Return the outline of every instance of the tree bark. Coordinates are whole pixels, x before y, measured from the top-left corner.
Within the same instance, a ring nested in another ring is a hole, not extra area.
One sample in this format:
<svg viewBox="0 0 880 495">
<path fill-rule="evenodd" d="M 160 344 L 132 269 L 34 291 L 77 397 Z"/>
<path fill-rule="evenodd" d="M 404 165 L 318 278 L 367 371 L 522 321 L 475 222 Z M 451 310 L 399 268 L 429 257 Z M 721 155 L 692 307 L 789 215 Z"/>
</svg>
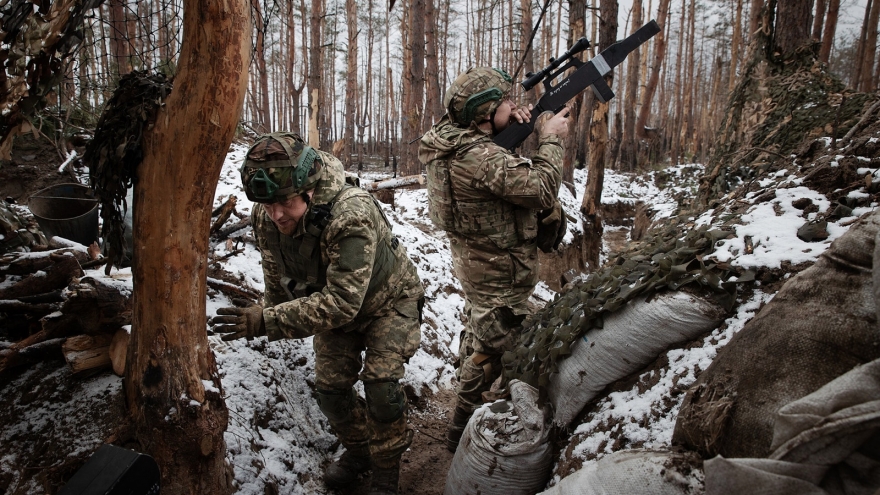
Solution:
<svg viewBox="0 0 880 495">
<path fill-rule="evenodd" d="M 827 64 L 829 60 L 837 25 L 840 5 L 840 0 L 830 0 L 826 16 L 825 25 L 822 42 L 819 55 L 820 60 Z"/>
<path fill-rule="evenodd" d="M 126 400 L 141 451 L 153 455 L 160 467 L 163 494 L 230 493 L 232 489 L 223 434 L 229 421 L 220 381 L 205 330 L 207 256 L 211 206 L 220 171 L 237 124 L 246 89 L 251 39 L 250 11 L 246 0 L 215 2 L 207 0 L 184 0 L 184 25 L 179 70 L 173 91 L 158 113 L 155 126 L 144 138 L 144 159 L 138 170 L 139 180 L 135 188 L 134 231 L 144 233 L 135 237 L 133 323 L 125 381 Z"/>
<path fill-rule="evenodd" d="M 109 5 L 110 19 L 109 23 L 110 27 L 110 50 L 112 59 L 117 77 L 120 77 L 131 72 L 129 41 L 127 21 L 125 10 L 126 0 L 110 0 Z"/>
<path fill-rule="evenodd" d="M 608 120 L 609 104 L 594 99 L 590 131 L 590 156 L 587 182 L 581 208 L 584 219 L 585 230 L 584 237 L 584 263 L 587 269 L 596 271 L 599 267 L 599 254 L 601 249 L 603 228 L 601 213 L 601 197 L 604 180 L 605 159 L 608 139 Z M 617 29 L 618 5 L 617 0 L 601 0 L 600 7 L 599 47 L 600 51 L 617 41 Z M 605 75 L 605 81 L 610 87 L 613 82 L 613 71 Z"/>
<path fill-rule="evenodd" d="M 265 42 L 267 25 L 264 21 L 259 0 L 251 0 L 251 6 L 254 17 L 256 36 L 254 48 L 254 59 L 257 65 L 256 69 L 257 88 L 255 111 L 257 128 L 264 133 L 270 132 L 271 128 L 268 77 L 265 54 Z"/>
<path fill-rule="evenodd" d="M 325 118 L 319 104 L 322 99 L 323 75 L 323 53 L 322 40 L 323 0 L 312 0 L 309 20 L 310 26 L 310 49 L 308 83 L 309 126 L 308 131 L 308 144 L 319 149 L 329 139 L 325 137 L 327 133 Z"/>
<path fill-rule="evenodd" d="M 563 183 L 573 189 L 575 167 L 584 165 L 587 143 L 586 136 L 577 132 L 581 119 L 582 110 L 585 104 L 587 92 L 583 92 L 568 102 L 571 117 L 569 121 L 569 137 L 566 141 L 566 145 L 562 177 Z M 586 36 L 586 0 L 569 0 L 569 31 L 568 46 L 572 46 L 579 39 Z M 574 196 L 574 190 L 571 191 Z"/>
<path fill-rule="evenodd" d="M 799 48 L 809 42 L 810 38 L 811 3 L 803 0 L 778 0 L 777 7 L 777 18 L 782 21 L 775 24 L 775 33 L 773 45 L 773 50 L 779 53 L 785 59 Z"/>
<path fill-rule="evenodd" d="M 650 70 L 650 75 L 644 91 L 644 95 L 643 104 L 639 112 L 638 118 L 635 125 L 637 136 L 643 139 L 648 139 L 645 129 L 651 110 L 654 95 L 660 79 L 660 73 L 666 54 L 666 39 L 664 34 L 669 10 L 669 0 L 661 0 L 658 9 L 658 15 L 657 22 L 661 29 L 655 38 L 654 46 L 653 61 Z"/>
<path fill-rule="evenodd" d="M 620 160 L 621 169 L 625 171 L 635 171 L 638 166 L 637 159 L 636 118 L 636 108 L 638 101 L 639 74 L 641 50 L 634 50 L 627 58 L 627 73 L 626 94 L 622 104 L 624 111 L 624 124 Z M 642 0 L 634 0 L 632 6 L 632 14 L 631 35 L 642 25 Z"/>
<path fill-rule="evenodd" d="M 425 70 L 426 92 L 426 100 L 425 104 L 426 112 L 425 123 L 430 124 L 439 121 L 445 112 L 442 105 L 442 96 L 444 88 L 440 88 L 440 70 L 437 50 L 438 40 L 436 31 L 437 21 L 437 11 L 434 0 L 425 0 L 426 9 L 425 16 L 426 29 L 425 34 L 425 55 L 426 63 Z"/>
<path fill-rule="evenodd" d="M 401 113 L 403 118 L 401 123 L 402 133 L 402 155 L 403 163 L 399 172 L 403 175 L 414 175 L 420 173 L 420 165 L 417 159 L 417 139 L 421 134 L 423 123 L 423 117 L 425 82 L 425 2 L 430 0 L 412 0 L 411 6 L 407 11 L 408 21 L 407 26 L 409 35 L 406 41 L 405 57 L 410 57 L 409 72 L 404 74 L 404 106 Z"/>
<path fill-rule="evenodd" d="M 358 99 L 357 85 L 358 81 L 358 31 L 357 4 L 356 0 L 345 0 L 347 32 L 348 36 L 346 87 L 346 106 L 344 136 L 344 150 L 340 159 L 345 166 L 350 166 L 353 153 L 355 121 L 357 117 Z"/>
<path fill-rule="evenodd" d="M 863 92 L 870 92 L 874 90 L 874 84 L 873 77 L 876 48 L 878 34 L 877 32 L 878 20 L 880 20 L 880 0 L 874 0 L 871 4 L 870 12 L 866 21 L 867 27 L 865 34 L 863 47 L 860 60 L 861 68 L 860 72 L 861 76 L 856 87 L 859 90 Z"/>
<path fill-rule="evenodd" d="M 826 0 L 815 0 L 815 14 L 813 19 L 812 38 L 815 41 L 821 41 L 822 28 L 826 7 Z"/>
</svg>

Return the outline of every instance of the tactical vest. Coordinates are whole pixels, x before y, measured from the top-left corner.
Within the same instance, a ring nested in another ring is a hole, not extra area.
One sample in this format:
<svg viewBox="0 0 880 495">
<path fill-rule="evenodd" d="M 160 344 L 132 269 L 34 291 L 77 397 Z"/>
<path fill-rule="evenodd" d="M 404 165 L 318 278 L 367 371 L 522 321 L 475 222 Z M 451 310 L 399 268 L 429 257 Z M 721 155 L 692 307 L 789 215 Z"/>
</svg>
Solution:
<svg viewBox="0 0 880 495">
<path fill-rule="evenodd" d="M 326 274 L 328 266 L 323 262 L 320 250 L 320 237 L 332 218 L 332 208 L 339 202 L 358 195 L 370 195 L 366 191 L 347 183 L 329 203 L 311 206 L 303 219 L 305 232 L 302 236 L 295 237 L 283 235 L 275 228 L 264 233 L 267 244 L 282 273 L 281 285 L 291 300 L 306 297 L 316 292 L 320 292 L 327 284 Z M 391 225 L 379 204 L 370 196 L 389 229 L 388 234 L 378 242 L 372 273 L 365 298 L 366 301 L 382 285 L 386 282 L 398 263 L 397 249 L 399 242 L 391 233 Z"/>
<path fill-rule="evenodd" d="M 445 231 L 466 235 L 481 235 L 492 239 L 498 247 L 505 249 L 514 246 L 518 241 L 535 239 L 537 232 L 537 219 L 534 211 L 520 207 L 499 199 L 489 199 L 481 201 L 456 201 L 453 194 L 450 163 L 454 158 L 480 143 L 476 142 L 466 146 L 449 156 L 432 160 L 426 164 L 426 177 L 428 197 L 429 215 L 434 225 Z"/>
</svg>

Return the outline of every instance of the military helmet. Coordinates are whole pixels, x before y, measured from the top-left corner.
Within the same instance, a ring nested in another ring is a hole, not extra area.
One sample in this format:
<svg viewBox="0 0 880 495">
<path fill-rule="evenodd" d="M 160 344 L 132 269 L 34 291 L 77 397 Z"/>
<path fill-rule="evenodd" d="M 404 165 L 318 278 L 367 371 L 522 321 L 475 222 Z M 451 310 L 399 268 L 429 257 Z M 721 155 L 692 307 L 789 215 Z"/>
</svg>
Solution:
<svg viewBox="0 0 880 495">
<path fill-rule="evenodd" d="M 242 183 L 249 200 L 261 203 L 272 203 L 285 200 L 292 195 L 301 194 L 314 188 L 318 181 L 322 177 L 323 165 L 316 150 L 306 144 L 298 134 L 283 133 L 262 134 L 250 148 L 240 169 Z"/>
<path fill-rule="evenodd" d="M 459 125 L 467 126 L 473 121 L 478 123 L 492 115 L 512 88 L 512 79 L 504 70 L 494 68 L 482 67 L 480 68 L 472 68 L 458 76 L 447 90 L 444 99 L 444 106 L 447 110 L 452 121 Z"/>
</svg>

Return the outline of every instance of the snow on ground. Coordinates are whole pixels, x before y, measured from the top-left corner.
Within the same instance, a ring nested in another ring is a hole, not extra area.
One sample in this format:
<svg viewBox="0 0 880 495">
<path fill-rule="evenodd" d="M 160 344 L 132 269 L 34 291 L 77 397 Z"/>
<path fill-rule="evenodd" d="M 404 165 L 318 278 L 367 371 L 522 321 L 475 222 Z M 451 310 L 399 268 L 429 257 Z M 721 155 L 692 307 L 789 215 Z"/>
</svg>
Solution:
<svg viewBox="0 0 880 495">
<path fill-rule="evenodd" d="M 225 342 L 215 336 L 209 337 L 216 356 L 230 417 L 226 437 L 229 459 L 242 495 L 268 493 L 273 486 L 279 494 L 327 494 L 321 479 L 322 468 L 341 451 L 312 395 L 314 371 L 312 339 L 267 342 L 266 338 Z M 662 376 L 647 391 L 637 388 L 613 393 L 599 400 L 595 413 L 574 428 L 574 455 L 583 459 L 596 459 L 610 452 L 609 426 L 620 429 L 627 443 L 654 448 L 668 447 L 682 393 L 694 380 L 698 370 L 706 369 L 718 350 L 773 296 L 756 285 L 747 300 L 741 301 L 735 313 L 697 345 L 668 351 L 669 367 L 656 371 Z M 426 190 L 397 191 L 394 206 L 382 205 L 395 231 L 419 270 L 427 295 L 422 345 L 408 366 L 404 380 L 408 392 L 419 395 L 450 388 L 464 304 L 461 288 L 454 275 L 444 233 L 437 231 L 428 220 Z M 730 224 L 729 206 L 737 201 L 751 204 L 733 226 L 734 237 L 718 243 L 715 259 L 744 267 L 778 267 L 784 260 L 794 264 L 812 261 L 846 230 L 853 217 L 829 224 L 829 240 L 818 243 L 805 243 L 796 237 L 797 229 L 807 220 L 791 205 L 792 199 L 809 198 L 824 212 L 830 204 L 826 196 L 805 188 L 796 177 L 781 172 L 760 185 L 777 190 L 775 200 L 755 202 L 761 191 L 751 192 L 743 198 L 727 198 L 729 203 L 694 219 L 695 226 Z M 637 176 L 606 171 L 603 195 L 603 203 L 643 201 L 652 207 L 655 222 L 679 212 L 678 198 L 693 198 L 701 165 L 684 165 Z M 248 227 L 211 246 L 213 257 L 229 256 L 221 262 L 223 269 L 239 279 L 239 284 L 261 292 L 264 286 L 259 253 L 251 242 L 243 242 L 251 233 Z M 215 207 L 235 194 L 238 214 L 248 215 L 253 207 L 241 190 L 238 169 L 247 147 L 238 143 L 232 147 L 224 165 L 215 195 Z M 559 197 L 570 218 L 578 218 L 587 171 L 576 170 L 574 196 L 563 186 Z M 120 378 L 109 377 L 76 396 L 85 399 L 120 386 Z M 209 289 L 207 316 L 214 316 L 218 308 L 232 304 L 223 294 Z M 542 283 L 534 293 L 537 305 L 553 299 L 554 292 Z M 113 271 L 113 283 L 131 288 L 131 271 Z M 579 222 L 570 222 L 567 243 L 584 227 Z M 745 235 L 754 239 L 754 253 L 745 254 Z M 387 178 L 387 174 L 363 174 L 362 181 Z M 14 460 L 0 458 L 0 471 L 6 471 Z M 22 418 L 39 427 L 45 418 Z M 855 211 L 855 216 L 875 208 L 875 204 Z M 93 270 L 88 275 L 102 278 L 103 270 Z M 865 192 L 860 190 L 849 193 L 853 198 Z M 60 417 L 63 413 L 52 409 L 51 416 Z M 9 435 L 7 426 L 0 441 Z"/>
</svg>

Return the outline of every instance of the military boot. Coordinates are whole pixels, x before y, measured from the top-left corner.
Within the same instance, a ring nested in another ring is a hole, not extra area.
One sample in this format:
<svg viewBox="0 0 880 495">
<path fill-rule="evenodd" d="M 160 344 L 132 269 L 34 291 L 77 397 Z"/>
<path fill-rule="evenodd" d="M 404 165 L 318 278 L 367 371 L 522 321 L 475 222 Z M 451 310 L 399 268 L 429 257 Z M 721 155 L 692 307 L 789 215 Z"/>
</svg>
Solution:
<svg viewBox="0 0 880 495">
<path fill-rule="evenodd" d="M 343 487 L 351 484 L 356 481 L 359 475 L 369 470 L 371 463 L 370 457 L 368 451 L 359 451 L 346 450 L 339 459 L 331 463 L 326 469 L 323 477 L 325 484 L 329 487 L 334 488 Z"/>
<path fill-rule="evenodd" d="M 454 411 L 453 418 L 448 424 L 446 434 L 446 446 L 449 451 L 454 453 L 457 449 L 464 430 L 469 420 L 473 413 L 463 408 L 459 405 L 457 405 Z"/>
<path fill-rule="evenodd" d="M 399 458 L 392 467 L 382 468 L 373 465 L 372 478 L 368 495 L 398 495 L 400 463 Z"/>
</svg>

